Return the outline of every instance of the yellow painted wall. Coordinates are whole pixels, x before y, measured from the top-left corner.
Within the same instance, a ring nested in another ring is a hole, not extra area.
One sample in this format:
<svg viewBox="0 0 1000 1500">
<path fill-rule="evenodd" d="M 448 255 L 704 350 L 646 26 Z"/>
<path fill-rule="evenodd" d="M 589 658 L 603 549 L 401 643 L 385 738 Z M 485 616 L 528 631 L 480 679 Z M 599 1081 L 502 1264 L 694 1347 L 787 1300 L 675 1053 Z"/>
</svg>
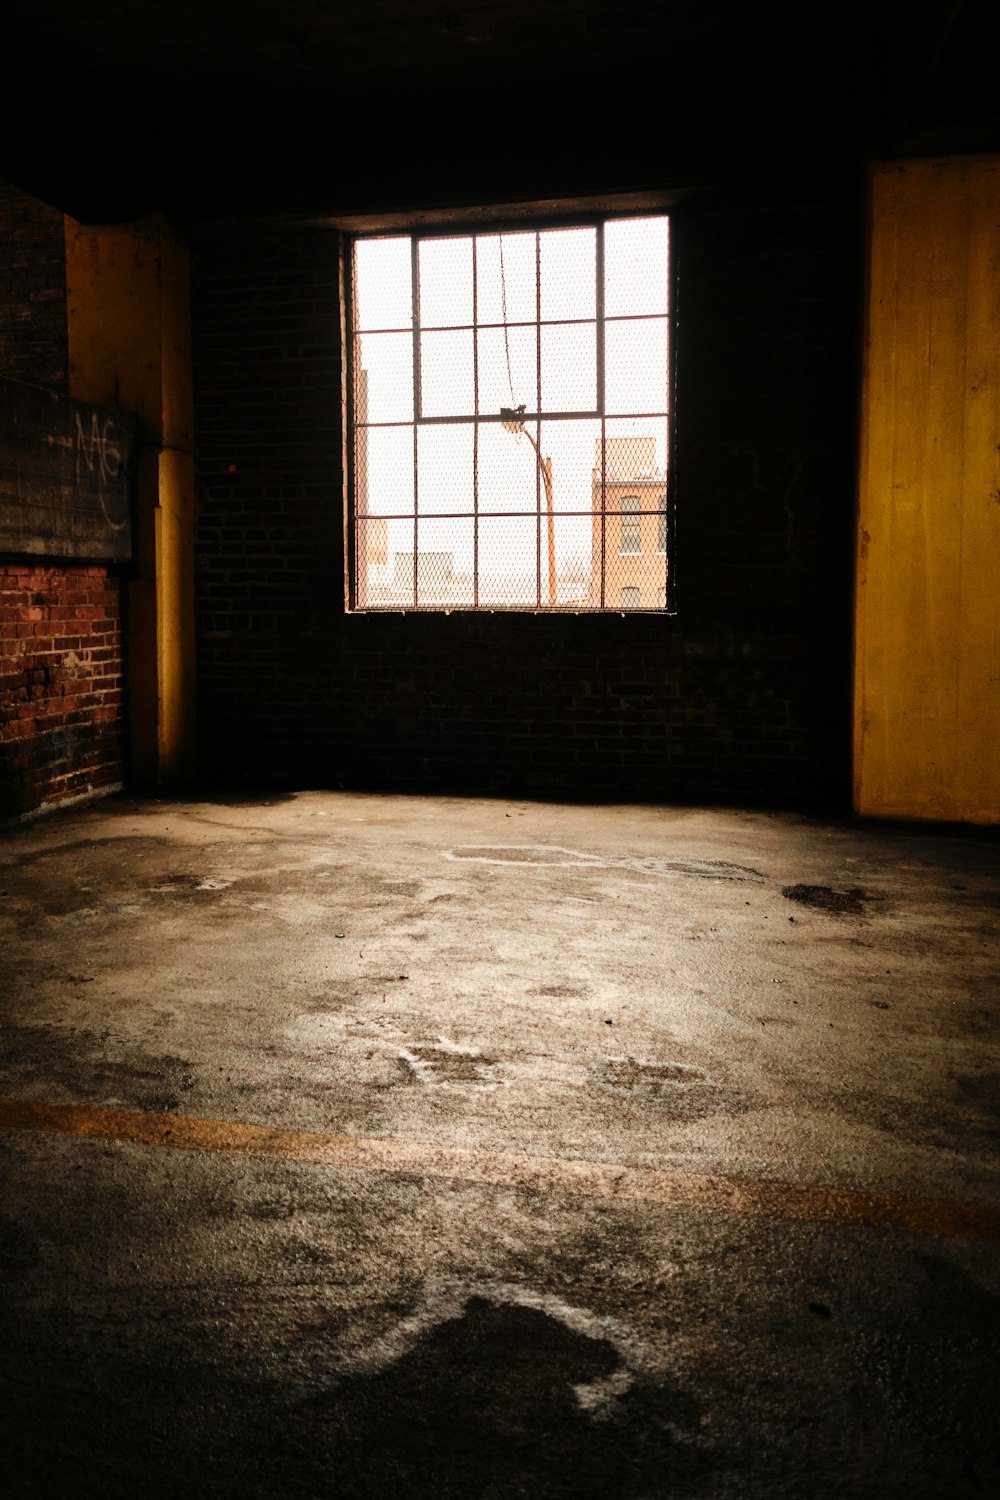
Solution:
<svg viewBox="0 0 1000 1500">
<path fill-rule="evenodd" d="M 869 289 L 862 427 L 855 677 L 855 809 L 861 815 L 1000 823 L 1000 196 L 1000 157 L 967 157 L 880 165 L 871 176 Z"/>
<path fill-rule="evenodd" d="M 194 532 L 195 510 L 188 256 L 159 218 L 131 225 L 82 226 L 67 218 L 66 237 L 70 391 L 75 397 L 137 411 L 142 421 L 144 442 L 138 461 L 135 572 L 129 583 L 128 670 L 133 772 L 140 781 L 163 787 L 179 783 L 194 772 L 195 748 Z"/>
</svg>

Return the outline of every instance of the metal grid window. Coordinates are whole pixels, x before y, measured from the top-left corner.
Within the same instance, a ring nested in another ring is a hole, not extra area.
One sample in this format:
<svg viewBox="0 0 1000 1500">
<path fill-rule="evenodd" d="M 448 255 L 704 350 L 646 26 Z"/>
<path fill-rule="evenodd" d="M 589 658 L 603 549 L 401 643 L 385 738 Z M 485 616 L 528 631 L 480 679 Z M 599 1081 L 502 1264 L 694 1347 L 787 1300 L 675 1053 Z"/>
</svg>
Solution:
<svg viewBox="0 0 1000 1500">
<path fill-rule="evenodd" d="M 569 226 L 466 234 L 388 234 L 358 237 L 351 242 L 349 286 L 350 366 L 350 604 L 358 610 L 665 610 L 669 596 L 668 485 L 670 307 L 667 217 L 613 217 Z"/>
</svg>

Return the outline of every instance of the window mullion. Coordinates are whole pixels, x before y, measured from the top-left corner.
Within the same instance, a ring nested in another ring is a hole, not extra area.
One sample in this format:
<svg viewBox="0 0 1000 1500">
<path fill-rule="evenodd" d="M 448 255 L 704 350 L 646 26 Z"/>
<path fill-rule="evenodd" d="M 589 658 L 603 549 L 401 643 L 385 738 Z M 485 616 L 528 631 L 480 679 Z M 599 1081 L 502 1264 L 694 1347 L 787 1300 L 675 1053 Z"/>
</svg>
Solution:
<svg viewBox="0 0 1000 1500">
<path fill-rule="evenodd" d="M 605 347 L 604 328 L 605 324 L 604 305 L 604 227 L 602 222 L 596 228 L 595 261 L 596 359 L 596 403 L 603 424 L 605 413 Z"/>
<path fill-rule="evenodd" d="M 419 241 L 414 235 L 411 239 L 411 284 L 413 339 L 413 384 L 414 406 L 413 447 L 413 602 L 415 608 L 419 606 L 419 478 L 418 422 L 422 414 L 420 343 L 419 275 Z"/>
<path fill-rule="evenodd" d="M 541 608 L 541 444 L 542 378 L 541 329 L 541 271 L 540 232 L 535 233 L 536 345 L 536 393 L 538 417 L 536 421 L 535 476 L 537 520 L 536 525 L 536 608 Z"/>
<path fill-rule="evenodd" d="M 479 608 L 479 495 L 478 491 L 479 425 L 479 369 L 478 346 L 478 260 L 477 256 L 478 236 L 472 236 L 473 364 L 474 408 L 475 420 L 473 426 L 473 607 Z"/>
<path fill-rule="evenodd" d="M 601 427 L 600 452 L 600 505 L 601 509 L 600 540 L 599 602 L 602 610 L 606 604 L 607 529 L 606 502 L 607 469 L 606 462 L 607 438 L 605 370 L 605 283 L 604 225 L 600 222 L 597 227 L 596 250 L 595 285 L 597 390 L 596 394 Z"/>
</svg>

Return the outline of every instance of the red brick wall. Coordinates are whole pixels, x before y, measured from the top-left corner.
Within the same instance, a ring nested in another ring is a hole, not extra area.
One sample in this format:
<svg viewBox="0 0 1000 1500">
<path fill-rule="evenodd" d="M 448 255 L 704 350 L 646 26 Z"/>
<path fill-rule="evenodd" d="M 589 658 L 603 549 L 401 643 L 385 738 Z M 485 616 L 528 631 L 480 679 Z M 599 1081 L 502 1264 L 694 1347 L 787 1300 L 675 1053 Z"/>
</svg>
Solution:
<svg viewBox="0 0 1000 1500">
<path fill-rule="evenodd" d="M 124 774 L 122 579 L 104 567 L 0 556 L 0 819 L 119 782 Z M 63 215 L 5 183 L 0 183 L 0 375 L 57 390 L 66 390 L 67 343 Z"/>
<path fill-rule="evenodd" d="M 9 564 L 0 564 L 0 816 L 18 813 L 45 802 L 58 801 L 119 781 L 122 775 L 122 724 L 123 678 L 119 581 L 100 566 Z"/>
</svg>

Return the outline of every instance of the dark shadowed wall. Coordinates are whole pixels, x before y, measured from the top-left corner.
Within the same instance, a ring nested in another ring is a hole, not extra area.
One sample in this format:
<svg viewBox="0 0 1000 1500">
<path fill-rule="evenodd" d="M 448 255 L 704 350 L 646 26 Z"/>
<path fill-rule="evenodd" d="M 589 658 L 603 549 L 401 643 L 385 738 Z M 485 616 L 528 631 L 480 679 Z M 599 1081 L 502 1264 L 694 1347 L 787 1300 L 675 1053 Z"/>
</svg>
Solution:
<svg viewBox="0 0 1000 1500">
<path fill-rule="evenodd" d="M 59 560 L 0 555 L 0 819 L 114 784 L 124 776 L 122 600 L 122 570 Z M 65 393 L 68 365 L 64 223 L 62 214 L 5 183 L 0 183 L 0 375 Z"/>
<path fill-rule="evenodd" d="M 673 214 L 676 285 L 675 616 L 349 615 L 344 609 L 340 325 L 337 236 L 332 230 L 234 226 L 203 232 L 195 243 L 195 378 L 199 476 L 199 657 L 203 772 L 218 779 L 763 803 L 846 808 L 848 798 L 850 610 L 863 207 L 857 179 L 847 174 L 822 180 L 759 180 L 691 195 Z"/>
</svg>

